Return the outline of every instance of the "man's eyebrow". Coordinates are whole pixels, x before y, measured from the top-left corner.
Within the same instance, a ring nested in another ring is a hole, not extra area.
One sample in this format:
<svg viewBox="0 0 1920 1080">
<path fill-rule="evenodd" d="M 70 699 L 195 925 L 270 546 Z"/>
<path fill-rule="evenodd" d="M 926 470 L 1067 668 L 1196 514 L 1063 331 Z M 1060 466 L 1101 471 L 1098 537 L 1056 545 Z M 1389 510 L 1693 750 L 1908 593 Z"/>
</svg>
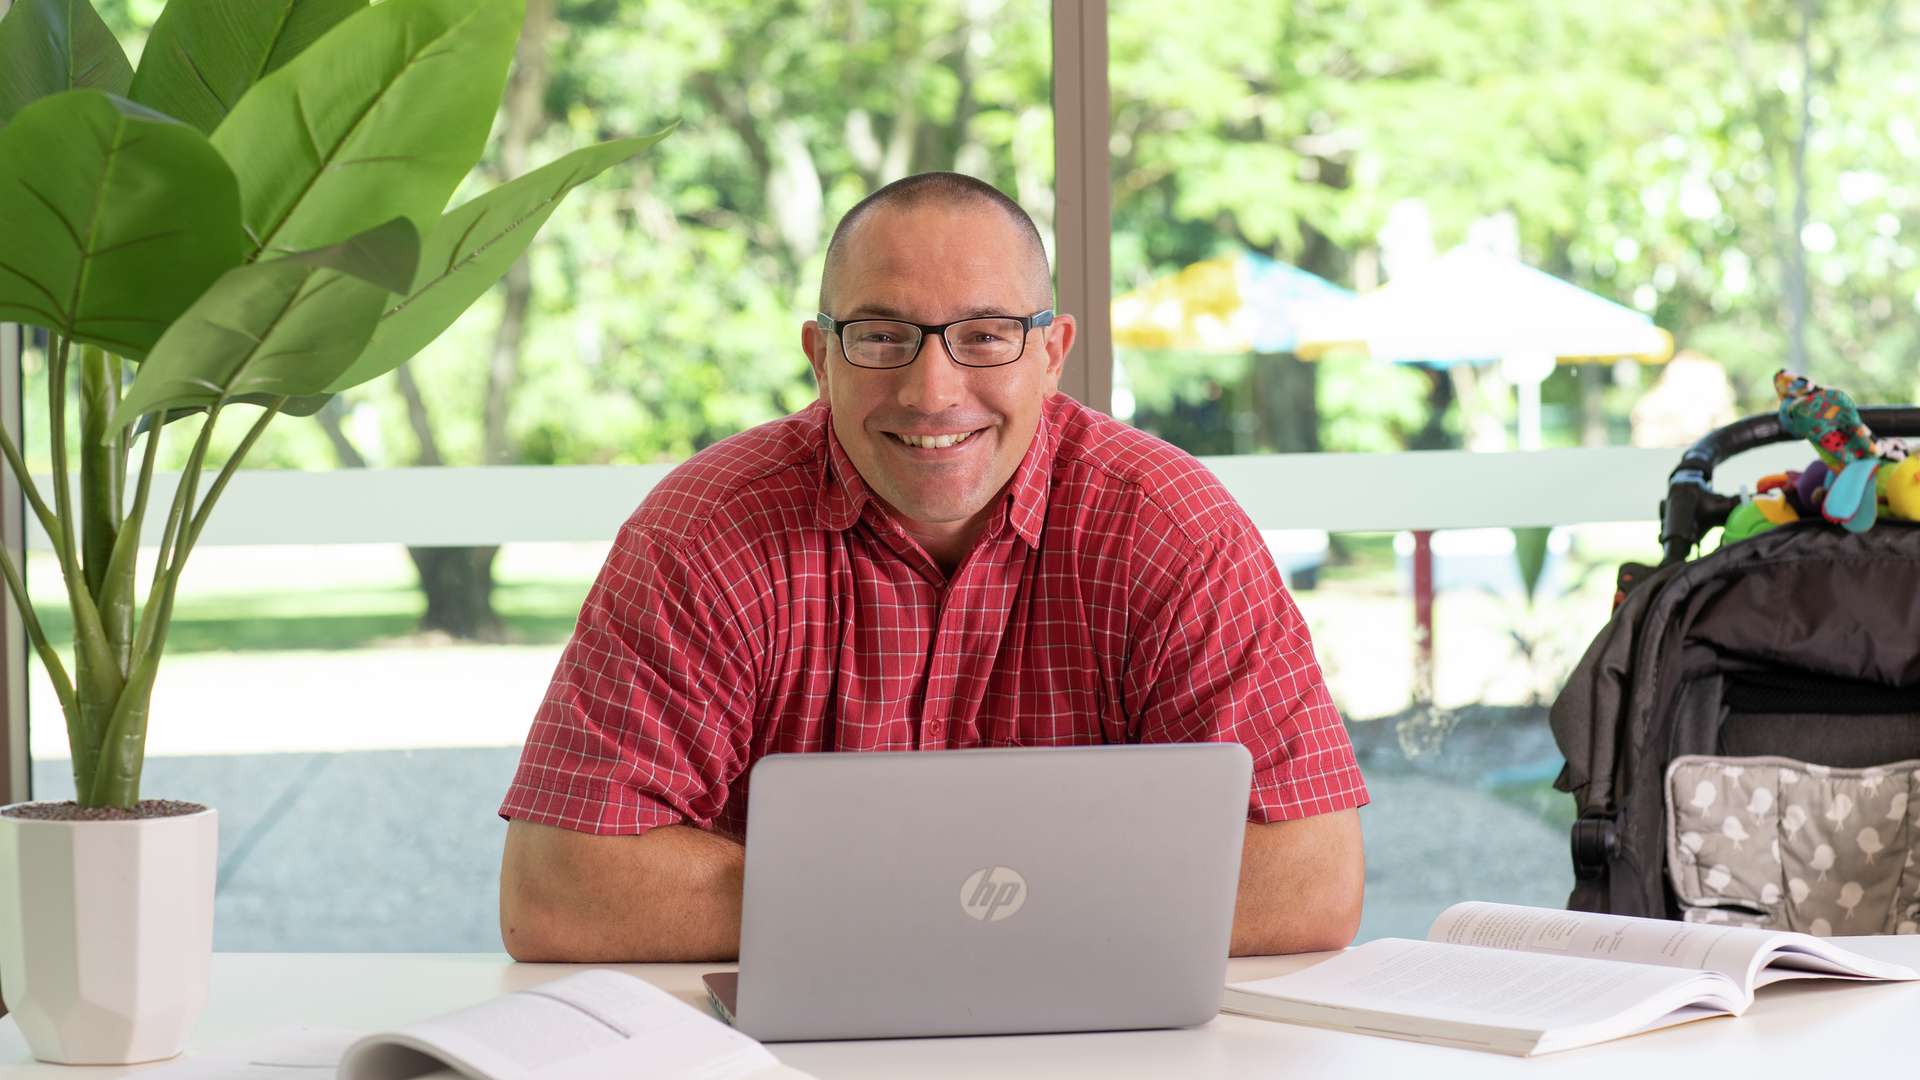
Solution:
<svg viewBox="0 0 1920 1080">
<path fill-rule="evenodd" d="M 909 322 L 917 322 L 912 317 L 896 309 L 880 304 L 862 304 L 852 309 L 841 321 L 848 321 L 865 318 L 881 318 Z M 1011 308 L 996 306 L 976 306 L 965 310 L 953 317 L 955 321 L 965 319 L 994 316 L 1009 316 Z"/>
</svg>

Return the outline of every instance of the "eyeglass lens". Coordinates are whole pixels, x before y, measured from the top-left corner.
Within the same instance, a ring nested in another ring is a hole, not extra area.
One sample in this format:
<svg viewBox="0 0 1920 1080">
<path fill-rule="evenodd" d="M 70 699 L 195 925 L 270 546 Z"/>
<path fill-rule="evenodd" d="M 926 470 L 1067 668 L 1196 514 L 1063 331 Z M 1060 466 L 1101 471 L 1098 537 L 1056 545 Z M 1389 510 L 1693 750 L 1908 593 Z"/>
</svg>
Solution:
<svg viewBox="0 0 1920 1080">
<path fill-rule="evenodd" d="M 980 318 L 953 323 L 943 333 L 953 359 L 964 365 L 984 367 L 1011 363 L 1021 355 L 1026 340 L 1021 320 L 1008 318 Z M 913 361 L 921 345 L 922 331 L 915 325 L 887 320 L 858 320 L 841 325 L 841 337 L 848 360 L 859 366 L 881 368 L 901 367 Z"/>
</svg>

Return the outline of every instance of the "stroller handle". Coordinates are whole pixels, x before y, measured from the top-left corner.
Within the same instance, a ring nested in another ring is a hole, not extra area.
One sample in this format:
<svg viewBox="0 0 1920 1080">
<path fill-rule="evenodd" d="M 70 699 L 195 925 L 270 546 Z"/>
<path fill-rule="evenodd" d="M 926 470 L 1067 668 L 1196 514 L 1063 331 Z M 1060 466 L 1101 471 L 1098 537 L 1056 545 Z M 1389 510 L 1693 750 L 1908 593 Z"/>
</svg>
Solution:
<svg viewBox="0 0 1920 1080">
<path fill-rule="evenodd" d="M 1748 417 L 1704 435 L 1684 452 L 1678 466 L 1670 473 L 1668 493 L 1661 506 L 1661 541 L 1663 552 L 1661 566 L 1684 561 L 1689 551 L 1711 528 L 1723 525 L 1739 501 L 1737 496 L 1720 495 L 1711 489 L 1714 467 L 1738 454 L 1772 443 L 1797 441 L 1799 437 L 1786 432 L 1776 413 Z M 1920 437 L 1920 407 L 1860 407 L 1861 420 L 1878 436 Z"/>
</svg>

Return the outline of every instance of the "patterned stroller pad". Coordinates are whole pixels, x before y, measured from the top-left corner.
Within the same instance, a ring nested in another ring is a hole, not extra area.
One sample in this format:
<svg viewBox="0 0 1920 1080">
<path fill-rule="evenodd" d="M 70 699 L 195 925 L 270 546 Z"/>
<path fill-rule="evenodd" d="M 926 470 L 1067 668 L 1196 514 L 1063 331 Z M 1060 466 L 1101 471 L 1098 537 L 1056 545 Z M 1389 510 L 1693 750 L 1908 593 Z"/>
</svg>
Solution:
<svg viewBox="0 0 1920 1080">
<path fill-rule="evenodd" d="M 1830 935 L 1920 933 L 1920 860 L 1914 852 L 1920 837 L 1920 759 L 1855 769 L 1832 768 L 1781 757 L 1731 757 L 1684 755 L 1672 760 L 1666 775 L 1666 840 L 1668 873 L 1686 921 L 1743 925 Z"/>
</svg>

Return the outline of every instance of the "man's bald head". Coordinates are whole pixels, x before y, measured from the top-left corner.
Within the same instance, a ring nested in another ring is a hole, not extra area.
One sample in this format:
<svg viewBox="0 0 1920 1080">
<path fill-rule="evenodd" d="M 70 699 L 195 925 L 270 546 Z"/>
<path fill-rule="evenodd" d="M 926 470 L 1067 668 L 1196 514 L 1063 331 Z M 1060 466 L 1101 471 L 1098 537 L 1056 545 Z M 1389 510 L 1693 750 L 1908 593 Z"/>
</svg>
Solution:
<svg viewBox="0 0 1920 1080">
<path fill-rule="evenodd" d="M 834 287 L 861 225 L 885 210 L 909 210 L 923 206 L 994 209 L 1003 215 L 1026 243 L 1025 266 L 1008 268 L 1010 273 L 1021 275 L 1039 307 L 1047 306 L 1051 293 L 1051 274 L 1041 237 L 1032 219 L 1020 205 L 993 186 L 968 175 L 951 172 L 929 172 L 909 176 L 883 186 L 860 201 L 840 220 L 828 245 L 820 290 L 820 309 L 832 313 L 835 300 Z"/>
</svg>

